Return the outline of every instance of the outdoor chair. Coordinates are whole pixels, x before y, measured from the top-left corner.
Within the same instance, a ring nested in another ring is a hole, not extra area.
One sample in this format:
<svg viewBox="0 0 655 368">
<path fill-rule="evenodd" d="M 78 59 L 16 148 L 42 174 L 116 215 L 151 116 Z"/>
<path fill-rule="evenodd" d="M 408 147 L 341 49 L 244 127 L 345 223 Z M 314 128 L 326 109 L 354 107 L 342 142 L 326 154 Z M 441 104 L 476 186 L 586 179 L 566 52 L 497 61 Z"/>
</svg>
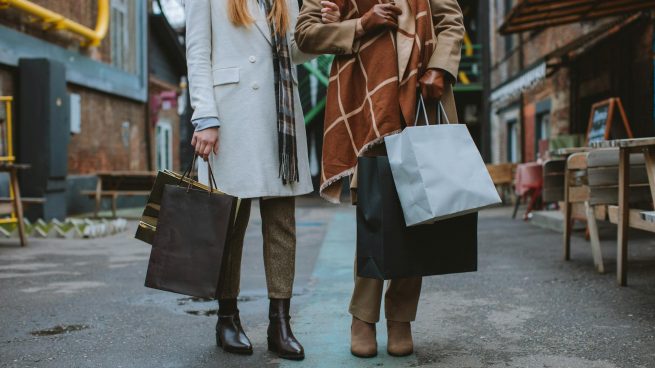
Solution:
<svg viewBox="0 0 655 368">
<path fill-rule="evenodd" d="M 504 203 L 505 203 L 507 194 L 512 192 L 512 188 L 515 174 L 516 167 L 517 165 L 513 163 L 504 163 L 500 164 L 487 164 L 486 166 L 491 178 L 499 193 Z"/>
<path fill-rule="evenodd" d="M 552 159 L 545 162 L 543 172 L 544 177 L 542 197 L 544 203 L 558 203 L 564 200 L 565 172 L 566 168 L 566 159 Z"/>
</svg>

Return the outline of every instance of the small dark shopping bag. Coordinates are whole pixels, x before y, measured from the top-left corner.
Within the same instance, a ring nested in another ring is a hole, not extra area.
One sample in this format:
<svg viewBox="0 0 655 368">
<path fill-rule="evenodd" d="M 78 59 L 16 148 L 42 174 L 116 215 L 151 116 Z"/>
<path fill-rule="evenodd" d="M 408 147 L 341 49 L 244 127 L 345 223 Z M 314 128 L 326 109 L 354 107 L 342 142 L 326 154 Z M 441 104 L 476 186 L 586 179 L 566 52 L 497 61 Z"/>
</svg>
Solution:
<svg viewBox="0 0 655 368">
<path fill-rule="evenodd" d="M 194 180 L 186 174 L 182 174 L 167 170 L 162 170 L 157 173 L 156 179 L 141 217 L 136 231 L 135 238 L 152 245 L 159 218 L 159 213 L 165 185 L 178 185 L 181 180 L 184 186 L 191 184 L 192 188 L 208 191 L 208 186 Z M 215 187 L 213 191 L 222 194 Z"/>
<path fill-rule="evenodd" d="M 232 227 L 232 220 L 238 207 L 237 198 L 224 194 L 214 192 L 215 181 L 210 167 L 210 187 L 206 190 L 194 189 L 191 183 L 180 180 L 177 185 L 166 184 L 163 188 L 156 231 L 154 237 L 145 284 L 146 287 L 197 297 L 216 298 L 221 270 L 227 253 L 227 244 Z"/>
<path fill-rule="evenodd" d="M 430 224 L 407 227 L 388 161 L 386 155 L 376 157 L 360 157 L 358 163 L 357 216 L 357 276 L 384 280 L 468 272 L 477 271 L 477 212 L 443 220 Z"/>
</svg>

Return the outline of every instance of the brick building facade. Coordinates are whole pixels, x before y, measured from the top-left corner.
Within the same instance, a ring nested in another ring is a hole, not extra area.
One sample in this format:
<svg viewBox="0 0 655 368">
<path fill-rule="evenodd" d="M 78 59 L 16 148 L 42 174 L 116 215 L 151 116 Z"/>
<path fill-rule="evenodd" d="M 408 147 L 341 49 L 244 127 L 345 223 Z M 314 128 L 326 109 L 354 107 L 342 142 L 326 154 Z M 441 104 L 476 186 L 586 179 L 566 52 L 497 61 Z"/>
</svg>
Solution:
<svg viewBox="0 0 655 368">
<path fill-rule="evenodd" d="M 636 137 L 655 135 L 655 126 L 653 120 L 653 15 L 648 11 L 636 12 L 510 34 L 501 34 L 500 29 L 510 11 L 521 0 L 484 0 L 490 3 L 490 77 L 489 108 L 490 131 L 487 143 L 490 154 L 489 160 L 494 163 L 535 161 L 549 149 L 560 144 L 583 144 L 592 104 L 611 97 L 621 97 Z"/>
<path fill-rule="evenodd" d="M 107 35 L 97 47 L 85 47 L 81 37 L 67 31 L 56 30 L 40 21 L 36 21 L 23 11 L 11 6 L 0 9 L 0 95 L 11 95 L 15 97 L 17 135 L 14 140 L 19 146 L 30 140 L 25 137 L 35 132 L 21 131 L 20 98 L 29 98 L 30 94 L 17 88 L 21 79 L 27 77 L 20 67 L 20 61 L 27 59 L 43 59 L 65 66 L 65 96 L 62 103 L 71 121 L 70 139 L 66 142 L 51 142 L 53 146 L 65 146 L 65 149 L 53 149 L 43 154 L 56 155 L 67 162 L 66 188 L 65 193 L 67 208 L 41 212 L 44 217 L 58 217 L 77 212 L 85 212 L 91 209 L 91 201 L 79 195 L 80 190 L 95 188 L 95 173 L 102 171 L 144 171 L 180 168 L 180 142 L 184 140 L 180 126 L 188 123 L 185 111 L 184 89 L 180 83 L 186 73 L 183 48 L 177 35 L 160 12 L 152 12 L 152 1 L 109 0 L 110 20 Z M 98 15 L 98 1 L 34 0 L 33 3 L 93 29 Z M 26 194 L 46 198 L 50 195 L 46 187 L 41 192 Z"/>
</svg>

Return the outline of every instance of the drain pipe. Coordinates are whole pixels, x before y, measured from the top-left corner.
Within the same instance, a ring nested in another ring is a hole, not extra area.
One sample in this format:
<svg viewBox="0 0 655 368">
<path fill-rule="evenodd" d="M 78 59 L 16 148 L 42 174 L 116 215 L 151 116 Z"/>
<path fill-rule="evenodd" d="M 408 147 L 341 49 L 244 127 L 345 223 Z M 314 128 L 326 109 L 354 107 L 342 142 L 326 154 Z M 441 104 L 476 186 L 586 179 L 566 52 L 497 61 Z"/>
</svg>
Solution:
<svg viewBox="0 0 655 368">
<path fill-rule="evenodd" d="M 109 10 L 109 0 L 98 0 L 98 15 L 95 29 L 92 29 L 65 17 L 60 14 L 26 0 L 0 0 L 0 8 L 7 7 L 13 7 L 38 18 L 46 25 L 52 25 L 52 29 L 61 30 L 65 30 L 76 34 L 84 38 L 83 46 L 93 47 L 98 46 L 105 37 L 108 30 L 110 13 Z"/>
</svg>

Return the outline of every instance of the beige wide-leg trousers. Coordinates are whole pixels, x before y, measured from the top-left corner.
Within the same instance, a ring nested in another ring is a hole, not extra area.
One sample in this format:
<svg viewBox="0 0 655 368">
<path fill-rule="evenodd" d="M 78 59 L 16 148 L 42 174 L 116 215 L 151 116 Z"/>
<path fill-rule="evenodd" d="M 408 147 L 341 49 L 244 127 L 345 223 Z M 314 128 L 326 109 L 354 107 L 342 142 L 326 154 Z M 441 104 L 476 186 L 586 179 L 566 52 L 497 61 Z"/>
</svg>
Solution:
<svg viewBox="0 0 655 368">
<path fill-rule="evenodd" d="M 385 294 L 385 316 L 387 320 L 402 322 L 410 322 L 414 321 L 416 317 L 422 282 L 422 277 L 411 278 L 391 280 L 387 282 L 387 288 Z M 355 285 L 352 296 L 349 310 L 351 314 L 358 319 L 370 323 L 374 323 L 379 322 L 384 281 L 375 279 L 357 277 L 355 267 Z"/>
</svg>

